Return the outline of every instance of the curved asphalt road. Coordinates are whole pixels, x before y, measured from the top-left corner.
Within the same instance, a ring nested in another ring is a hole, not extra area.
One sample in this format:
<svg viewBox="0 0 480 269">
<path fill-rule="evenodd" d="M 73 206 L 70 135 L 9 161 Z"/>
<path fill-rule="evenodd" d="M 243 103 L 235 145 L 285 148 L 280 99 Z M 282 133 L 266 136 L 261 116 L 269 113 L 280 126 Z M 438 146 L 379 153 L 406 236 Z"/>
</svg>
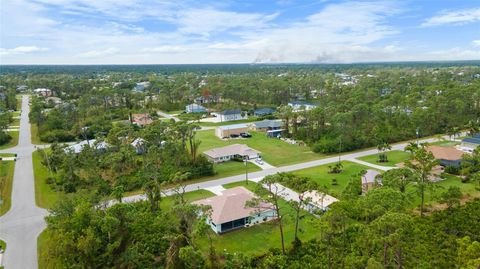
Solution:
<svg viewBox="0 0 480 269">
<path fill-rule="evenodd" d="M 0 218 L 0 238 L 7 243 L 7 249 L 4 255 L 3 265 L 7 269 L 29 269 L 38 267 L 37 256 L 37 237 L 46 226 L 44 218 L 47 214 L 47 211 L 36 206 L 35 201 L 34 180 L 32 158 L 32 154 L 34 147 L 31 142 L 30 135 L 30 125 L 28 120 L 29 106 L 29 96 L 22 96 L 22 108 L 19 139 L 19 143 L 16 147 L 0 151 L 0 153 L 17 153 L 17 157 L 13 181 L 12 198 L 12 205 L 9 211 Z"/>
</svg>

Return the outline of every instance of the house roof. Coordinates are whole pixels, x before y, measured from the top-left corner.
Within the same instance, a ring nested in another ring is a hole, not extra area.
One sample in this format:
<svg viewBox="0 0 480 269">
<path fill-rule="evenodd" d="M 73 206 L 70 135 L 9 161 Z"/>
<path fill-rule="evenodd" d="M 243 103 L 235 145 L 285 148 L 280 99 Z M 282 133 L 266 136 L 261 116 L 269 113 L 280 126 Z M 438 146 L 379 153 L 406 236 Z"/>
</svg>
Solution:
<svg viewBox="0 0 480 269">
<path fill-rule="evenodd" d="M 217 128 L 221 130 L 229 130 L 233 129 L 248 128 L 248 124 L 234 124 L 230 125 L 218 126 Z"/>
<path fill-rule="evenodd" d="M 247 207 L 246 202 L 258 197 L 255 194 L 243 187 L 236 187 L 230 189 L 224 190 L 221 195 L 196 201 L 192 204 L 211 206 L 212 210 L 211 220 L 216 224 L 220 224 L 231 221 L 247 217 L 261 212 L 268 211 L 273 209 L 273 205 L 262 201 L 257 208 Z"/>
<path fill-rule="evenodd" d="M 368 169 L 364 175 L 362 177 L 362 184 L 374 183 L 376 179 L 377 176 L 381 174 L 378 171 L 370 169 Z"/>
<path fill-rule="evenodd" d="M 261 108 L 254 110 L 254 113 L 257 114 L 270 114 L 276 111 L 275 109 L 271 108 Z"/>
<path fill-rule="evenodd" d="M 464 142 L 475 144 L 480 144 L 480 135 L 476 135 L 478 136 L 475 136 L 471 138 L 465 138 L 461 141 Z"/>
<path fill-rule="evenodd" d="M 132 146 L 136 148 L 137 147 L 143 146 L 145 144 L 146 140 L 143 140 L 145 139 L 138 137 L 140 138 L 136 138 L 131 144 Z"/>
<path fill-rule="evenodd" d="M 431 146 L 430 146 L 426 149 L 434 155 L 435 159 L 444 160 L 449 160 L 454 161 L 462 159 L 464 152 L 461 151 L 453 147 L 452 147 Z"/>
<path fill-rule="evenodd" d="M 302 194 L 302 198 L 305 199 L 310 198 L 311 200 L 310 204 L 311 203 L 320 208 L 324 210 L 329 206 L 334 203 L 338 201 L 338 199 L 334 198 L 334 197 L 327 194 L 322 193 L 315 190 L 311 190 L 313 191 L 307 191 Z M 323 197 L 323 202 L 322 200 Z"/>
<path fill-rule="evenodd" d="M 225 110 L 218 113 L 220 115 L 230 115 L 241 114 L 241 110 L 239 109 L 234 109 L 230 110 Z"/>
<path fill-rule="evenodd" d="M 147 125 L 152 123 L 153 121 L 148 113 L 145 113 L 141 114 L 132 114 L 132 118 L 133 123 L 135 123 L 139 125 Z"/>
<path fill-rule="evenodd" d="M 304 101 L 292 101 L 288 103 L 289 105 L 296 106 L 303 106 L 301 105 L 308 106 L 315 106 L 317 105 Z"/>
<path fill-rule="evenodd" d="M 204 154 L 212 158 L 217 158 L 225 156 L 237 155 L 244 156 L 249 156 L 254 155 L 260 153 L 260 152 L 249 147 L 243 144 L 234 144 L 227 146 L 213 149 L 205 151 Z"/>
<path fill-rule="evenodd" d="M 252 123 L 256 128 L 278 128 L 282 127 L 283 124 L 281 120 L 262 120 L 264 121 L 260 121 Z"/>
<path fill-rule="evenodd" d="M 79 153 L 83 150 L 85 146 L 90 145 L 90 147 L 93 147 L 97 149 L 97 150 L 102 149 L 106 149 L 109 145 L 104 141 L 97 143 L 97 140 L 93 139 L 91 140 L 84 140 L 75 144 L 69 146 L 64 149 L 66 153 L 67 152 L 71 151 L 74 153 Z"/>
</svg>

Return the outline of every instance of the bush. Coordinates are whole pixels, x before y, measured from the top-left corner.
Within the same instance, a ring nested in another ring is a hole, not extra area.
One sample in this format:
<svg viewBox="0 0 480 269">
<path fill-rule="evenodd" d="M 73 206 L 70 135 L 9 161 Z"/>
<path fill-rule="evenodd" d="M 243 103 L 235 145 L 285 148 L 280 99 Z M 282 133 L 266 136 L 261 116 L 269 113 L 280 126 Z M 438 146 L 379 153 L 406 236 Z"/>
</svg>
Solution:
<svg viewBox="0 0 480 269">
<path fill-rule="evenodd" d="M 444 172 L 449 174 L 458 175 L 460 171 L 460 169 L 459 168 L 454 166 L 449 165 L 445 167 Z"/>
<path fill-rule="evenodd" d="M 1 133 L 0 131 L 0 145 L 3 145 L 8 143 L 13 138 L 7 133 L 2 131 Z"/>
<path fill-rule="evenodd" d="M 69 142 L 74 141 L 75 137 L 71 132 L 65 130 L 61 130 L 57 129 L 58 130 L 53 130 L 49 131 L 41 132 L 40 138 L 42 141 L 51 143 L 54 142 Z"/>
</svg>

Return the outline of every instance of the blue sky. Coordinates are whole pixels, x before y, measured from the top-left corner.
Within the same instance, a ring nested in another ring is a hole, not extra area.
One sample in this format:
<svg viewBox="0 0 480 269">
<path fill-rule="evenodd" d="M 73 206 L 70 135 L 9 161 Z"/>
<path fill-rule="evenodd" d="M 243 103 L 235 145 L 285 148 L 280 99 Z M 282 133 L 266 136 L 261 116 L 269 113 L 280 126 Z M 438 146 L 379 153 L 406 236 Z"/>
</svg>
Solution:
<svg viewBox="0 0 480 269">
<path fill-rule="evenodd" d="M 170 0 L 147 1 L 133 0 L 10 0 L 0 2 L 0 64 L 172 64 L 195 63 L 279 63 L 283 62 L 332 63 L 433 60 L 467 60 L 480 59 L 480 0 L 367 1 L 239 0 L 210 1 Z"/>
</svg>

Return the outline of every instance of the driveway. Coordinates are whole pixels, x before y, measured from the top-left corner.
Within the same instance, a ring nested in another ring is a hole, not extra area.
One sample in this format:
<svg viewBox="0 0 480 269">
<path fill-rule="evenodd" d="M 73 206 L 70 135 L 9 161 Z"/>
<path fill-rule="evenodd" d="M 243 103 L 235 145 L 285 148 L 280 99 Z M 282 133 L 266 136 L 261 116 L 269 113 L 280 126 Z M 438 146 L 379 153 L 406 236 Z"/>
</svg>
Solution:
<svg viewBox="0 0 480 269">
<path fill-rule="evenodd" d="M 177 117 L 176 117 L 173 115 L 171 115 L 162 111 L 157 111 L 157 115 L 161 116 L 168 119 L 172 119 L 176 122 L 182 121 Z"/>
<path fill-rule="evenodd" d="M 17 153 L 17 160 L 15 164 L 15 169 L 13 181 L 12 198 L 12 205 L 9 211 L 0 218 L 0 238 L 7 243 L 7 249 L 3 258 L 3 266 L 8 269 L 38 268 L 37 255 L 37 237 L 46 226 L 44 218 L 47 214 L 46 210 L 37 207 L 35 203 L 34 180 L 33 172 L 32 155 L 35 146 L 31 144 L 30 135 L 30 124 L 28 123 L 29 103 L 28 96 L 22 96 L 22 108 L 19 139 L 19 143 L 16 147 L 0 151 L 0 153 Z"/>
</svg>

